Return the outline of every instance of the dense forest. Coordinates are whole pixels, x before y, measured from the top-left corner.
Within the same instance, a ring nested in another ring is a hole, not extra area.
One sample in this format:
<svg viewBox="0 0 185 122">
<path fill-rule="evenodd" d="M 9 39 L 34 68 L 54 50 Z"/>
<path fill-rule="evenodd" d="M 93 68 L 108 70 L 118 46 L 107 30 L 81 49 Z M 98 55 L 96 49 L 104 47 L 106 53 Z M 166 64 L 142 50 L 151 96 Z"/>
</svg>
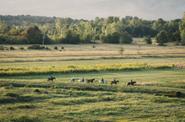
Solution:
<svg viewBox="0 0 185 122">
<path fill-rule="evenodd" d="M 174 43 L 185 45 L 185 16 L 183 19 L 179 19 L 168 21 L 161 19 L 149 21 L 150 20 L 145 20 L 135 17 L 127 16 L 123 18 L 115 17 L 101 18 L 97 17 L 93 20 L 80 20 L 69 18 L 47 17 L 23 15 L 17 16 L 11 16 L 0 16 L 0 44 L 49 44 L 68 43 L 72 44 L 85 43 L 96 43 L 97 41 L 103 43 L 132 43 L 133 39 L 131 38 L 144 38 L 145 42 L 151 45 L 151 38 L 155 38 L 159 45 L 163 45 L 168 42 L 176 42 Z"/>
</svg>

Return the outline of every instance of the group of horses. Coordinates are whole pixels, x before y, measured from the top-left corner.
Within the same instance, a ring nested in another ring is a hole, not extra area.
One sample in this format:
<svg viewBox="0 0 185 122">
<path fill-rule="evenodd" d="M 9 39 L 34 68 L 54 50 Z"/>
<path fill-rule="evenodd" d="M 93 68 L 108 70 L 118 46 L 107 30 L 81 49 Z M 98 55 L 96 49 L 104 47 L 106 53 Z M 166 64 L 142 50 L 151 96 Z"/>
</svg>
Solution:
<svg viewBox="0 0 185 122">
<path fill-rule="evenodd" d="M 97 80 L 94 78 L 90 79 L 86 79 L 82 78 L 83 79 L 77 78 L 73 78 L 69 81 L 72 82 L 80 82 L 91 83 L 98 82 L 103 84 L 108 83 L 108 81 L 103 79 L 103 77 L 101 80 Z M 111 86 L 112 84 L 116 84 L 119 83 L 119 80 L 114 79 L 110 81 Z"/>
<path fill-rule="evenodd" d="M 76 82 L 89 83 L 93 83 L 98 82 L 102 84 L 106 84 L 106 83 L 110 82 L 111 85 L 116 84 L 118 84 L 120 81 L 114 78 L 113 80 L 109 81 L 108 81 L 103 78 L 99 80 L 97 80 L 94 78 L 90 79 L 86 79 L 82 78 L 83 79 L 77 78 L 74 78 L 70 79 L 70 82 Z M 127 86 L 134 86 L 136 83 L 136 81 L 131 80 L 131 81 L 127 83 Z M 56 81 L 56 77 L 52 76 L 49 76 L 48 79 L 48 81 L 52 81 L 52 83 L 55 79 Z"/>
</svg>

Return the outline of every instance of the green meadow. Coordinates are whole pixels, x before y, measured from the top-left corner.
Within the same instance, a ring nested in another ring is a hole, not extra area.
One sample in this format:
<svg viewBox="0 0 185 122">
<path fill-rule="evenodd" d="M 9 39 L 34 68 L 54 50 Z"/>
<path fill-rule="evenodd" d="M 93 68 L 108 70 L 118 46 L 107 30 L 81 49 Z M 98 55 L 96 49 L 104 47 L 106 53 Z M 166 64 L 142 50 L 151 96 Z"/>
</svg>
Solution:
<svg viewBox="0 0 185 122">
<path fill-rule="evenodd" d="M 63 121 L 86 122 L 112 122 L 116 121 L 121 122 L 161 122 L 184 122 L 185 120 L 185 53 L 184 55 L 185 48 L 176 46 L 162 47 L 153 46 L 149 48 L 146 46 L 139 47 L 139 53 L 138 50 L 138 46 L 125 46 L 123 55 L 119 55 L 118 45 L 102 45 L 93 49 L 92 49 L 91 45 L 80 45 L 80 49 L 78 46 L 64 45 L 65 51 L 62 52 L 53 50 L 53 46 L 47 46 L 52 49 L 49 51 L 21 50 L 9 51 L 0 51 L 0 122 L 59 122 Z M 95 82 L 91 83 L 79 82 L 80 81 L 73 82 L 69 81 L 73 78 L 83 78 L 87 79 L 96 78 Z M 47 80 L 49 75 L 53 75 L 57 79 L 52 82 Z M 127 83 L 131 80 L 137 81 L 134 86 L 127 86 Z M 110 82 L 114 79 L 118 79 L 120 83 L 111 85 Z M 106 80 L 106 83 L 99 83 L 98 81 L 102 78 Z"/>
</svg>

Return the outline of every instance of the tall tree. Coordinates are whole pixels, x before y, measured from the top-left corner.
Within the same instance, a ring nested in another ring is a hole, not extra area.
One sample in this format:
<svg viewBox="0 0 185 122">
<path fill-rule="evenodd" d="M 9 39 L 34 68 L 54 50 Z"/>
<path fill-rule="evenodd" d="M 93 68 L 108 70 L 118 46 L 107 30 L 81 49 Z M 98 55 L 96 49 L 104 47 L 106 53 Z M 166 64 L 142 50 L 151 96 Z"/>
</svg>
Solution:
<svg viewBox="0 0 185 122">
<path fill-rule="evenodd" d="M 28 28 L 28 30 L 26 32 L 26 37 L 28 41 L 29 44 L 42 44 L 43 38 L 43 34 L 42 33 L 37 26 L 32 27 Z"/>
<path fill-rule="evenodd" d="M 166 31 L 163 30 L 159 32 L 156 37 L 156 40 L 159 45 L 162 46 L 164 45 L 164 43 L 168 42 L 168 36 Z"/>
<path fill-rule="evenodd" d="M 184 14 L 184 18 L 183 16 L 181 27 L 180 25 L 181 38 L 181 44 L 184 45 L 185 45 L 185 12 Z"/>
</svg>

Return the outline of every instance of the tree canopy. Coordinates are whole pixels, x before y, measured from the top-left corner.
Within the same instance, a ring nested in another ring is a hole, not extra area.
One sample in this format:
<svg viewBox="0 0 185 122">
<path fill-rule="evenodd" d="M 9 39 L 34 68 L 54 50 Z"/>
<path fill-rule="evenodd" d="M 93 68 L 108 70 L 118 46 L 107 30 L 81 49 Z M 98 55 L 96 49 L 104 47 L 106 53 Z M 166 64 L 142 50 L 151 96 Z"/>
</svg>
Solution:
<svg viewBox="0 0 185 122">
<path fill-rule="evenodd" d="M 0 16 L 0 43 L 31 44 L 40 44 L 44 41 L 46 43 L 71 43 L 75 44 L 80 43 L 91 43 L 96 41 L 94 40 L 98 40 L 104 43 L 132 43 L 132 38 L 150 37 L 152 38 L 156 37 L 157 41 L 160 42 L 158 37 L 162 37 L 165 30 L 165 36 L 167 36 L 167 41 L 166 38 L 164 43 L 169 42 L 178 42 L 185 43 L 185 19 L 179 19 L 168 21 L 161 19 L 149 21 L 150 20 L 145 20 L 135 17 L 127 16 L 123 18 L 115 17 L 111 16 L 107 18 L 101 18 L 97 17 L 93 20 L 80 20 L 68 18 L 48 17 L 31 16 L 27 16 L 21 15 L 23 16 Z"/>
</svg>

